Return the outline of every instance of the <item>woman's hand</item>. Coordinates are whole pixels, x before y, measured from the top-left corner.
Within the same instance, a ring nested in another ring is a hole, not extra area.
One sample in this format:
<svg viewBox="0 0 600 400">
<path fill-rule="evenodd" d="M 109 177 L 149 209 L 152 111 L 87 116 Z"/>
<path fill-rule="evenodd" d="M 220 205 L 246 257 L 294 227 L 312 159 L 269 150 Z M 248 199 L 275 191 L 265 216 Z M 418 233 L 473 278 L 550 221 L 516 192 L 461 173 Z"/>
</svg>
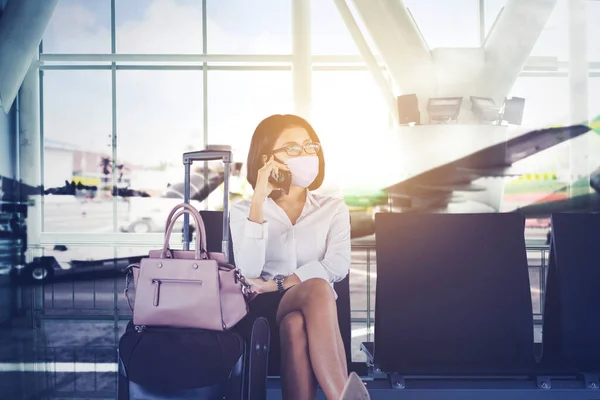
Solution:
<svg viewBox="0 0 600 400">
<path fill-rule="evenodd" d="M 279 169 L 290 171 L 286 165 L 276 161 L 273 156 L 270 156 L 268 160 L 266 156 L 263 156 L 264 165 L 258 170 L 257 179 L 254 190 L 253 200 L 261 204 L 274 190 L 281 190 L 276 188 L 268 181 L 272 173 L 278 174 Z"/>
<path fill-rule="evenodd" d="M 257 294 L 277 291 L 276 283 L 272 280 L 266 281 L 261 278 L 246 278 L 246 280 L 251 286 L 252 291 Z"/>
</svg>

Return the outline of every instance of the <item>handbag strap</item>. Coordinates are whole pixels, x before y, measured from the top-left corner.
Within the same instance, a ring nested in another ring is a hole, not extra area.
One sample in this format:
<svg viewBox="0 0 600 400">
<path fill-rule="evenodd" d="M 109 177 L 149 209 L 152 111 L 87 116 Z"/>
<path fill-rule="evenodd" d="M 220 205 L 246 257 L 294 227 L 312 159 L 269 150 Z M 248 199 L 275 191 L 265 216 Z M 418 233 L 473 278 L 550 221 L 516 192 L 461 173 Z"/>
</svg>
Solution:
<svg viewBox="0 0 600 400">
<path fill-rule="evenodd" d="M 126 298 L 128 305 L 130 308 L 133 313 L 133 306 L 132 306 L 128 291 L 132 276 L 133 276 L 133 272 L 132 268 L 140 268 L 140 264 L 136 263 L 129 265 L 126 270 L 125 281 L 125 285 L 124 294 Z"/>
<path fill-rule="evenodd" d="M 199 259 L 206 258 L 206 240 L 204 224 L 199 212 L 194 213 L 187 209 L 178 212 L 171 220 L 165 234 L 163 246 L 160 257 L 163 258 L 169 258 L 170 251 L 169 250 L 169 244 L 171 233 L 178 218 L 185 214 L 191 215 L 194 219 L 197 227 L 199 227 L 199 231 L 196 233 L 195 248 L 195 259 Z"/>
</svg>

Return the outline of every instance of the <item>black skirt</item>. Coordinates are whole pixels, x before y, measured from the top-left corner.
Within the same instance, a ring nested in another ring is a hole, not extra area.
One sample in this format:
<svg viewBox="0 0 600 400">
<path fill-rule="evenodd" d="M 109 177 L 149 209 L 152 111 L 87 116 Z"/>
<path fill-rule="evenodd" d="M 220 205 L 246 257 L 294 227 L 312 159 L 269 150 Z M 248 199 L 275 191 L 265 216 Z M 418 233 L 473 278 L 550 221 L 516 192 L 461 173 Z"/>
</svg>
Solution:
<svg viewBox="0 0 600 400">
<path fill-rule="evenodd" d="M 268 375 L 273 376 L 280 376 L 280 348 L 279 327 L 276 322 L 276 316 L 278 307 L 283 296 L 287 290 L 282 293 L 276 292 L 271 292 L 260 294 L 253 299 L 249 304 L 249 313 L 232 329 L 241 334 L 248 342 L 250 338 L 250 334 L 254 320 L 260 317 L 264 317 L 268 320 L 270 327 L 270 347 L 268 365 Z"/>
</svg>

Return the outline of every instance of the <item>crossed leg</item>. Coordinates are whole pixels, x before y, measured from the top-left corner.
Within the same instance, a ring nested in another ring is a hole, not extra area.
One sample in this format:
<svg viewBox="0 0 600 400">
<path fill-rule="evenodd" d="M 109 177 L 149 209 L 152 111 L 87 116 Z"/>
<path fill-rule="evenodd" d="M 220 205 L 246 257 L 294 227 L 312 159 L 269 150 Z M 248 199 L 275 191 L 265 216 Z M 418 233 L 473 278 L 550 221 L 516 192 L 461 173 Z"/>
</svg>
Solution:
<svg viewBox="0 0 600 400">
<path fill-rule="evenodd" d="M 328 400 L 339 400 L 348 376 L 346 358 L 339 328 L 336 305 L 333 291 L 329 283 L 324 280 L 315 278 L 303 282 L 291 288 L 283 297 L 277 311 L 277 322 L 280 327 L 282 350 L 282 378 L 284 399 L 313 399 L 316 394 L 315 377 Z"/>
</svg>

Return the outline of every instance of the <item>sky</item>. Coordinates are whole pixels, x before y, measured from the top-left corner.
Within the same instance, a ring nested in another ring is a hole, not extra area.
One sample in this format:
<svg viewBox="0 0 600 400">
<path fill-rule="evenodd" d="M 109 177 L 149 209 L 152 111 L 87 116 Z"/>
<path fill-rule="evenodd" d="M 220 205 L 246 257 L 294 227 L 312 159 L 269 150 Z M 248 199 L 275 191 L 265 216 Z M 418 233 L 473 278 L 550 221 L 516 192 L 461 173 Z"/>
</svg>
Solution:
<svg viewBox="0 0 600 400">
<path fill-rule="evenodd" d="M 203 142 L 202 71 L 160 71 L 118 70 L 116 91 L 118 152 L 120 158 L 134 164 L 156 165 L 162 162 L 179 163 L 181 153 L 188 148 L 202 148 Z M 313 73 L 311 121 L 319 133 L 331 162 L 328 172 L 335 179 L 355 180 L 358 174 L 369 174 L 356 160 L 356 154 L 370 154 L 373 160 L 398 158 L 394 148 L 395 140 L 386 107 L 368 71 L 333 72 L 318 71 Z M 291 71 L 208 71 L 208 125 L 209 143 L 233 143 L 236 159 L 243 160 L 253 130 L 261 119 L 271 114 L 293 112 Z M 76 145 L 82 148 L 110 152 L 112 126 L 111 113 L 111 73 L 107 70 L 52 71 L 44 71 L 44 129 L 46 137 Z M 116 0 L 116 50 L 120 53 L 202 53 L 201 0 Z M 207 0 L 207 44 L 209 54 L 291 54 L 290 1 L 276 0 Z M 110 53 L 110 0 L 60 0 L 44 37 L 44 53 Z M 479 45 L 476 0 L 405 0 L 430 47 L 474 47 Z M 544 78 L 520 78 L 510 94 L 527 98 L 524 126 L 536 127 L 564 121 L 568 113 L 568 88 L 566 79 Z M 332 0 L 312 0 L 312 50 L 314 54 L 359 54 Z M 567 59 L 565 0 L 561 0 L 532 54 L 556 56 L 563 60 Z M 504 0 L 486 0 L 486 28 L 490 28 Z M 590 80 L 590 106 L 600 110 L 600 79 Z M 600 49 L 589 39 L 590 56 L 600 60 Z M 589 2 L 590 15 L 600 16 L 600 2 Z M 600 36 L 597 26 L 590 22 L 590 35 Z M 351 173 L 342 174 L 347 168 L 354 169 Z"/>
</svg>

